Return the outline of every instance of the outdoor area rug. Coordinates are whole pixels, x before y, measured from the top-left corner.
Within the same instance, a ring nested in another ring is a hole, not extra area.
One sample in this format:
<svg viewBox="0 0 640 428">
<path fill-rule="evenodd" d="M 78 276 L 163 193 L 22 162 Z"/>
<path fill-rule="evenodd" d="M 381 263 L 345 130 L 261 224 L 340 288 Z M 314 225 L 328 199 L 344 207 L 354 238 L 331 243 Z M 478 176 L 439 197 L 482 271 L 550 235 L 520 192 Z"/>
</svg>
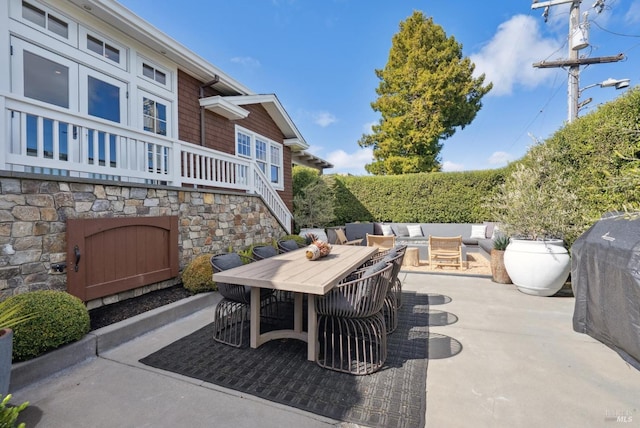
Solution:
<svg viewBox="0 0 640 428">
<path fill-rule="evenodd" d="M 383 368 L 374 374 L 366 376 L 355 376 L 324 369 L 306 359 L 306 343 L 296 340 L 274 340 L 254 349 L 248 347 L 234 348 L 214 341 L 211 324 L 140 360 L 144 364 L 190 377 L 337 420 L 373 427 L 421 427 L 425 426 L 429 311 L 427 294 L 403 293 L 398 327 L 394 333 L 388 336 L 388 358 Z"/>
</svg>

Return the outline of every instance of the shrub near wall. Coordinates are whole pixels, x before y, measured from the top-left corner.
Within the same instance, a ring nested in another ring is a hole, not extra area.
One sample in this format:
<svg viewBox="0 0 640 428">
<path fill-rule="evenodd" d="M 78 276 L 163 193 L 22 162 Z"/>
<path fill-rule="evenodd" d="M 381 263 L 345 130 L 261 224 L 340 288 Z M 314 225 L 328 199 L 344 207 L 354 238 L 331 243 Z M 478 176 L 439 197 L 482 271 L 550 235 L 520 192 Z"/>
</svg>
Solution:
<svg viewBox="0 0 640 428">
<path fill-rule="evenodd" d="M 506 169 L 481 171 L 426 173 L 401 175 L 393 176 L 328 176 L 324 179 L 332 180 L 336 200 L 335 204 L 336 224 L 358 221 L 427 222 L 456 223 L 476 223 L 492 219 L 490 211 L 484 204 L 486 197 L 492 193 L 503 180 Z"/>
</svg>

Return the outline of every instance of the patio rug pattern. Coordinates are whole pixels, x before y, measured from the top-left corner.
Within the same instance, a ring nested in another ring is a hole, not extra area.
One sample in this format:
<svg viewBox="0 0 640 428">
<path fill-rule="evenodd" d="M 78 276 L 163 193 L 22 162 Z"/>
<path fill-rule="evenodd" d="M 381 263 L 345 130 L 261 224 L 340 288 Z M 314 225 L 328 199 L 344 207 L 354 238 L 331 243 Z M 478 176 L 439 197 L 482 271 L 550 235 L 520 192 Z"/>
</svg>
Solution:
<svg viewBox="0 0 640 428">
<path fill-rule="evenodd" d="M 368 376 L 354 376 L 323 369 L 315 363 L 306 360 L 306 343 L 296 340 L 277 340 L 269 342 L 256 349 L 246 347 L 236 348 L 217 343 L 212 338 L 212 324 L 208 325 L 197 331 L 140 360 L 144 364 L 190 377 L 337 420 L 372 427 L 421 427 L 425 426 L 429 311 L 427 294 L 403 293 L 397 330 L 388 337 L 388 358 L 382 370 Z"/>
</svg>

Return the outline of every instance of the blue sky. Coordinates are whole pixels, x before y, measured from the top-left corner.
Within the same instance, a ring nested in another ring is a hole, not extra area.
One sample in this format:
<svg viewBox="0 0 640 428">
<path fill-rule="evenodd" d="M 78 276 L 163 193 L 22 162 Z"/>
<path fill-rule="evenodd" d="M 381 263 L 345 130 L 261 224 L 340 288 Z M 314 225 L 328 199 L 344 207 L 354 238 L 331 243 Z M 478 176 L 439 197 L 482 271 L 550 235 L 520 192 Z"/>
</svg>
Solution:
<svg viewBox="0 0 640 428">
<path fill-rule="evenodd" d="M 497 168 L 524 155 L 534 141 L 544 139 L 563 126 L 567 119 L 567 71 L 562 69 L 542 69 L 531 66 L 535 61 L 567 59 L 569 7 L 565 5 L 550 7 L 548 23 L 542 17 L 542 9 L 531 10 L 531 0 L 487 0 L 483 1 L 409 0 L 233 0 L 119 0 L 122 4 L 256 93 L 275 93 L 310 146 L 308 151 L 336 165 L 326 173 L 367 174 L 363 166 L 372 160 L 371 148 L 359 148 L 357 141 L 381 117 L 370 108 L 379 82 L 373 70 L 385 67 L 393 35 L 399 31 L 399 23 L 419 9 L 463 45 L 463 53 L 475 63 L 477 72 L 484 72 L 495 88 L 483 99 L 483 107 L 472 123 L 445 141 L 441 156 L 444 171 L 479 170 Z M 631 79 L 631 87 L 640 84 L 640 0 L 604 0 L 604 10 L 599 14 L 592 7 L 596 0 L 582 2 L 582 12 L 588 12 L 590 46 L 579 51 L 581 57 L 625 56 L 625 61 L 581 67 L 580 89 L 610 79 Z M 594 99 L 579 111 L 582 116 L 626 91 L 596 86 L 585 89 L 580 100 Z"/>
</svg>

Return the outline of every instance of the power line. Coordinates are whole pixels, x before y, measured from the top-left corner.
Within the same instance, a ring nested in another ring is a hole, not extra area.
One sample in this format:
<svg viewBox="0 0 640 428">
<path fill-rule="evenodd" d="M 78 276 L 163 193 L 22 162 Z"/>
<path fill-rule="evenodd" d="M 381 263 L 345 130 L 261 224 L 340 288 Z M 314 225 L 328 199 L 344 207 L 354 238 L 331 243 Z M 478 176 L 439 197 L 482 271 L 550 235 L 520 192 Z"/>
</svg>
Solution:
<svg viewBox="0 0 640 428">
<path fill-rule="evenodd" d="M 569 47 L 568 59 L 564 60 L 550 61 L 544 61 L 532 64 L 536 68 L 561 68 L 568 67 L 568 122 L 571 122 L 578 117 L 578 111 L 580 107 L 579 98 L 580 94 L 579 85 L 579 81 L 580 67 L 589 64 L 597 64 L 620 61 L 624 59 L 624 54 L 619 54 L 616 56 L 587 58 L 583 57 L 579 57 L 578 51 L 590 45 L 589 44 L 587 38 L 589 20 L 587 20 L 588 12 L 585 12 L 583 22 L 580 21 L 580 6 L 583 0 L 550 0 L 541 2 L 540 0 L 533 0 L 532 9 L 544 8 L 544 12 L 543 16 L 546 21 L 550 7 L 566 4 L 570 4 L 569 25 L 568 43 Z M 605 8 L 605 0 L 596 0 L 592 7 L 600 14 Z"/>
<path fill-rule="evenodd" d="M 614 35 L 622 37 L 636 38 L 640 38 L 640 35 L 634 35 L 618 33 L 607 29 L 603 27 L 596 22 L 596 20 L 590 20 L 590 22 L 596 25 L 601 30 Z"/>
</svg>

